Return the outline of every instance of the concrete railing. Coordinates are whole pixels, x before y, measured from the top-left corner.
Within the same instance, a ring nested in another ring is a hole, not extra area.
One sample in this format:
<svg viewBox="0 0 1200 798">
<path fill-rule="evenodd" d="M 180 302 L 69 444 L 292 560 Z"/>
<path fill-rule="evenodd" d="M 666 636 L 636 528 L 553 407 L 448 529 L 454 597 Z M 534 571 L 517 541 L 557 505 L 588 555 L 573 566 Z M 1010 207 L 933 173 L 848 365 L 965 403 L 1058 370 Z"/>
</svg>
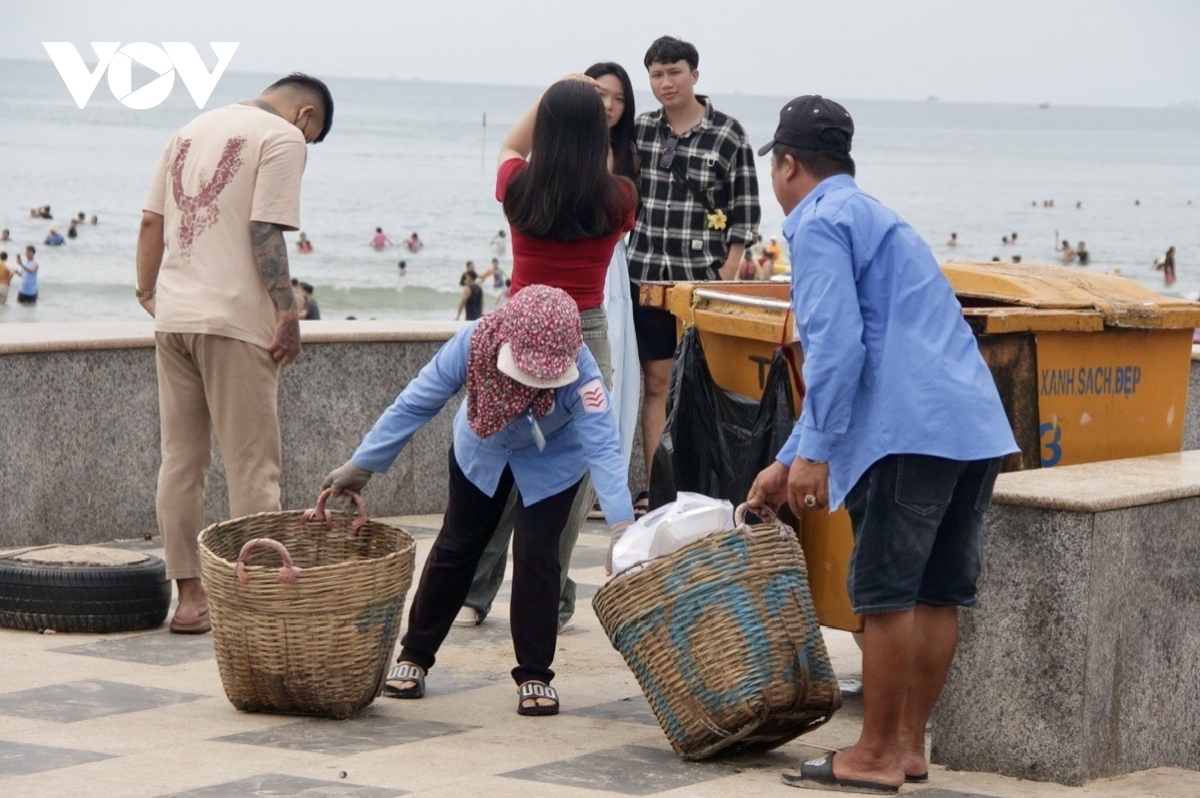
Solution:
<svg viewBox="0 0 1200 798">
<path fill-rule="evenodd" d="M 1200 544 L 1196 521 L 1200 513 L 1200 450 L 999 475 L 989 516 L 978 608 L 960 613 L 962 632 L 957 656 L 934 717 L 932 759 L 953 769 L 993 772 L 1021 778 L 1077 785 L 1090 780 L 1164 766 L 1200 769 L 1200 749 L 1196 745 L 1200 700 Z"/>
<path fill-rule="evenodd" d="M 159 459 L 159 427 L 152 322 L 95 324 L 0 324 L 0 486 L 0 547 L 51 542 L 78 543 L 137 537 L 155 531 L 154 497 Z M 302 322 L 304 350 L 299 360 L 282 371 L 279 402 L 283 442 L 283 507 L 309 507 L 326 472 L 345 460 L 382 411 L 460 325 L 450 322 L 328 322 Z M 374 515 L 443 512 L 451 421 L 458 399 L 416 436 L 388 474 L 371 482 L 367 505 Z M 1194 352 L 1183 447 L 1200 450 L 1200 346 Z M 223 468 L 215 449 L 206 505 L 206 524 L 228 517 Z M 630 466 L 631 488 L 645 485 L 639 429 Z"/>
<path fill-rule="evenodd" d="M 156 532 L 155 495 L 160 444 L 157 385 L 152 322 L 111 324 L 0 325 L 0 486 L 0 547 L 54 542 L 79 543 L 138 537 Z M 311 506 L 327 471 L 345 461 L 382 411 L 460 325 L 456 323 L 386 323 L 364 322 L 302 322 L 303 350 L 296 363 L 283 369 L 278 398 L 283 447 L 282 505 L 287 509 Z M 415 437 L 388 473 L 372 481 L 367 498 L 371 514 L 438 513 L 444 511 L 451 421 L 461 399 L 457 398 Z M 222 465 L 215 449 L 208 485 L 205 524 L 228 518 L 228 501 Z"/>
</svg>

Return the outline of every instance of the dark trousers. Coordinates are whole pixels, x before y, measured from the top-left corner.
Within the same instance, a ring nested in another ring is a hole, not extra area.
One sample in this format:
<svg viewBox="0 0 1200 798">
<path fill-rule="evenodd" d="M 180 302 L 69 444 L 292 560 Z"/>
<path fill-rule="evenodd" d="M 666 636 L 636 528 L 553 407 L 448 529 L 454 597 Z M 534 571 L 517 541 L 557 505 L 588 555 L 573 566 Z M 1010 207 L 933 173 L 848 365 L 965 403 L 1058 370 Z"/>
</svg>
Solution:
<svg viewBox="0 0 1200 798">
<path fill-rule="evenodd" d="M 412 662 L 427 670 L 433 666 L 436 655 L 468 593 L 478 563 L 500 519 L 514 479 L 510 469 L 505 468 L 493 497 L 476 488 L 458 467 L 452 446 L 449 457 L 449 500 L 442 527 L 427 559 L 409 615 L 408 629 L 402 641 L 401 660 Z M 511 674 L 518 684 L 533 680 L 549 683 L 555 674 L 550 668 L 555 654 L 560 583 L 559 539 L 579 483 L 527 508 L 518 497 L 513 542 L 514 566 L 510 622 L 517 663 Z"/>
</svg>

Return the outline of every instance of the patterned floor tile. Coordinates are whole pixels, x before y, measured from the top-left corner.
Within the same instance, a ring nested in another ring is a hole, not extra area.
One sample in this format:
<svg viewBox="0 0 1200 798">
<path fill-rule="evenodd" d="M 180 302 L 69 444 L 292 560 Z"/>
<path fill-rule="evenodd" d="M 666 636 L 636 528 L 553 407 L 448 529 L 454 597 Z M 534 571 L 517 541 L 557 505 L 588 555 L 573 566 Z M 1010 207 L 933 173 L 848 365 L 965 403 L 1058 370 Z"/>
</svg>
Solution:
<svg viewBox="0 0 1200 798">
<path fill-rule="evenodd" d="M 305 798 L 389 798 L 408 794 L 408 791 L 359 785 L 340 781 L 322 781 L 286 775 L 269 773 L 224 783 L 161 796 L 158 798 L 229 798 L 233 796 L 254 796 L 258 798 L 290 798 L 298 796 Z"/>
<path fill-rule="evenodd" d="M 83 750 L 37 745 L 33 745 L 0 740 L 0 779 L 11 776 L 31 774 L 113 758 L 106 754 Z M 6 792 L 0 787 L 0 794 Z"/>
<path fill-rule="evenodd" d="M 682 761 L 668 747 L 656 748 L 630 745 L 619 748 L 604 750 L 581 756 L 499 774 L 503 777 L 633 795 L 651 795 L 663 791 L 685 787 L 725 776 L 738 771 L 736 766 L 725 763 L 695 763 Z"/>
<path fill-rule="evenodd" d="M 657 726 L 658 722 L 650 706 L 643 696 L 639 695 L 610 702 L 567 711 L 563 714 L 577 715 L 630 723 L 636 723 Z"/>
<path fill-rule="evenodd" d="M 339 756 L 348 756 L 417 741 L 435 738 L 470 730 L 478 727 L 461 724 L 414 719 L 410 720 L 376 711 L 369 710 L 347 720 L 309 719 L 276 727 L 214 738 L 224 742 L 306 751 Z"/>
<path fill-rule="evenodd" d="M 33 688 L 16 692 L 0 694 L 0 714 L 66 723 L 186 703 L 208 698 L 207 696 L 102 680 L 87 680 Z"/>
<path fill-rule="evenodd" d="M 54 649 L 55 652 L 108 659 L 112 659 L 150 665 L 169 666 L 210 659 L 214 656 L 213 644 L 211 635 L 175 635 L 155 632 L 121 639 L 106 639 Z"/>
</svg>

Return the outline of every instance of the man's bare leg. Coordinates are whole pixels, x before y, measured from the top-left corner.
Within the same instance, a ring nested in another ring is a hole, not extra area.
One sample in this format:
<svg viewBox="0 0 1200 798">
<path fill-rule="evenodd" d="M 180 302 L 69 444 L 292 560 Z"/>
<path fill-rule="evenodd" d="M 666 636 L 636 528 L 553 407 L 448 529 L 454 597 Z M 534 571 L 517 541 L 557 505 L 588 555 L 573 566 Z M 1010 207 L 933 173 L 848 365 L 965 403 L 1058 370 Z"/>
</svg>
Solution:
<svg viewBox="0 0 1200 798">
<path fill-rule="evenodd" d="M 851 747 L 838 752 L 833 761 L 834 775 L 840 779 L 860 780 L 898 786 L 904 782 L 904 769 L 901 754 L 900 725 L 913 666 L 914 648 L 914 610 L 865 615 L 863 655 L 863 678 L 864 718 L 859 740 Z"/>
<path fill-rule="evenodd" d="M 914 612 L 914 640 L 919 641 L 914 653 L 912 675 L 907 692 L 900 727 L 901 755 L 906 776 L 920 776 L 928 771 L 924 738 L 929 716 L 940 695 L 955 653 L 958 636 L 958 622 L 957 607 L 935 607 L 918 605 Z"/>
</svg>

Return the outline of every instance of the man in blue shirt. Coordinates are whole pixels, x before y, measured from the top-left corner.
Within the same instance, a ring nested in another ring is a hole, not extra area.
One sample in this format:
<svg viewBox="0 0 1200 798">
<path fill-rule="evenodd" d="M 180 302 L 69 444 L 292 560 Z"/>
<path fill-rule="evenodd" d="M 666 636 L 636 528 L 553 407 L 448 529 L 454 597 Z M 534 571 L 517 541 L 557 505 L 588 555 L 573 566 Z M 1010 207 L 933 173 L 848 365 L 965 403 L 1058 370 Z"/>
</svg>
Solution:
<svg viewBox="0 0 1200 798">
<path fill-rule="evenodd" d="M 806 389 L 801 416 L 775 462 L 759 474 L 747 499 L 752 506 L 789 504 L 796 513 L 847 504 L 856 540 L 847 584 L 855 612 L 864 615 L 864 721 L 856 745 L 782 773 L 784 782 L 794 786 L 889 794 L 906 781 L 927 780 L 923 731 L 951 664 L 957 640 L 957 606 L 974 606 L 981 561 L 983 522 L 1002 455 L 1018 451 L 995 386 L 954 294 L 925 241 L 895 213 L 856 186 L 850 148 L 854 122 L 843 106 L 819 96 L 805 95 L 784 106 L 775 136 L 758 154 L 773 150 L 771 176 L 776 196 L 787 216 L 783 229 L 791 251 L 793 309 L 804 355 L 803 374 Z"/>
</svg>

